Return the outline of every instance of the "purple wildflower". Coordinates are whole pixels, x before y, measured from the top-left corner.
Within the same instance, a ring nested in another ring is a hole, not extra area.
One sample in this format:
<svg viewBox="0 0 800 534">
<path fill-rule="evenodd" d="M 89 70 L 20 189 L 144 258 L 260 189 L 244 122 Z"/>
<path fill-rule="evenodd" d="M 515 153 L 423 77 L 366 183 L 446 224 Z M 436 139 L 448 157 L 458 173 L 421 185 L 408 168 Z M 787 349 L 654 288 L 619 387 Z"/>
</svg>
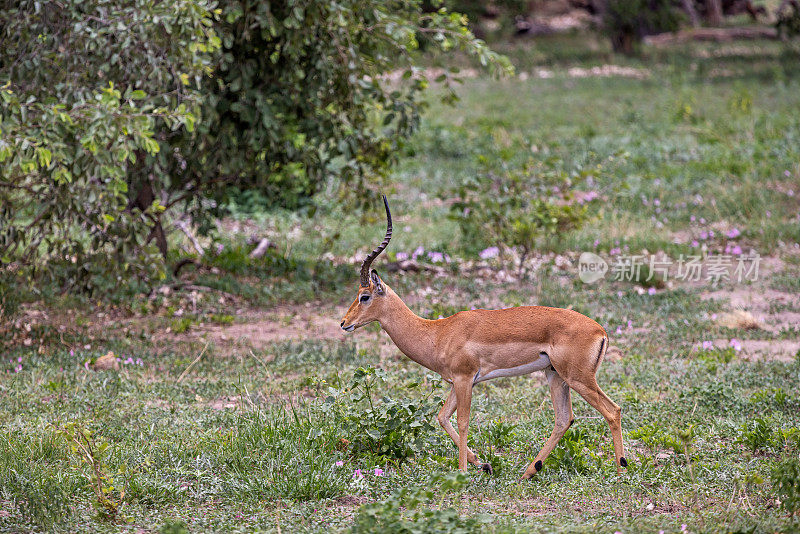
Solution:
<svg viewBox="0 0 800 534">
<path fill-rule="evenodd" d="M 590 202 L 599 197 L 599 194 L 595 191 L 589 191 L 578 203 L 582 204 Z"/>
<path fill-rule="evenodd" d="M 384 470 L 380 468 L 375 468 L 374 472 L 375 476 L 383 476 L 384 474 Z"/>
<path fill-rule="evenodd" d="M 337 467 L 342 467 L 344 464 L 345 463 L 341 460 L 337 461 L 335 463 L 336 468 Z"/>
<path fill-rule="evenodd" d="M 738 237 L 742 233 L 736 228 L 734 228 L 726 232 L 726 236 L 731 239 Z"/>
<path fill-rule="evenodd" d="M 655 295 L 656 293 L 656 288 L 654 287 L 650 287 L 648 290 L 648 295 Z"/>
<path fill-rule="evenodd" d="M 496 257 L 499 255 L 499 248 L 495 246 L 489 247 L 480 252 L 481 259 L 488 259 Z"/>
<path fill-rule="evenodd" d="M 406 252 L 399 252 L 397 253 L 396 254 L 396 260 L 399 261 L 404 261 L 408 259 L 409 258 L 409 254 Z"/>
<path fill-rule="evenodd" d="M 729 344 L 736 352 L 741 351 L 742 347 L 741 343 L 735 338 L 732 338 L 729 343 Z"/>
<path fill-rule="evenodd" d="M 440 263 L 444 261 L 444 257 L 443 253 L 439 252 L 434 252 L 430 251 L 427 255 L 430 260 L 435 263 Z"/>
</svg>

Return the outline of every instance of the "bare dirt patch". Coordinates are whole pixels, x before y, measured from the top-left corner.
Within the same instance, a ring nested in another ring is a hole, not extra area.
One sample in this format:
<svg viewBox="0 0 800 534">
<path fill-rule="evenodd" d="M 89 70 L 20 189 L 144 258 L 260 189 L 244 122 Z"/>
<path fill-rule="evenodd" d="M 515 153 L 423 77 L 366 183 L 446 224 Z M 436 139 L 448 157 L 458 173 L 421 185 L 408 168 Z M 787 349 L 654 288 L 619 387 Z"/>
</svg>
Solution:
<svg viewBox="0 0 800 534">
<path fill-rule="evenodd" d="M 740 286 L 729 289 L 724 289 L 706 292 L 701 295 L 701 298 L 727 301 L 731 310 L 738 310 L 747 312 L 760 322 L 761 327 L 766 331 L 777 332 L 784 328 L 794 327 L 800 325 L 800 296 L 785 292 L 770 289 L 748 286 Z"/>
<path fill-rule="evenodd" d="M 305 305 L 289 306 L 259 311 L 253 310 L 237 317 L 238 322 L 231 325 L 213 325 L 197 327 L 185 335 L 190 338 L 212 342 L 217 346 L 243 347 L 259 349 L 276 342 L 298 339 L 321 339 L 342 341 L 346 338 L 339 325 L 346 310 L 342 308 L 322 308 L 316 302 Z"/>
<path fill-rule="evenodd" d="M 742 348 L 743 359 L 752 361 L 763 360 L 768 360 L 791 361 L 800 350 L 800 340 L 780 339 L 772 339 L 768 340 L 739 340 Z M 727 346 L 729 342 L 725 339 L 715 340 L 715 345 L 723 348 Z"/>
</svg>

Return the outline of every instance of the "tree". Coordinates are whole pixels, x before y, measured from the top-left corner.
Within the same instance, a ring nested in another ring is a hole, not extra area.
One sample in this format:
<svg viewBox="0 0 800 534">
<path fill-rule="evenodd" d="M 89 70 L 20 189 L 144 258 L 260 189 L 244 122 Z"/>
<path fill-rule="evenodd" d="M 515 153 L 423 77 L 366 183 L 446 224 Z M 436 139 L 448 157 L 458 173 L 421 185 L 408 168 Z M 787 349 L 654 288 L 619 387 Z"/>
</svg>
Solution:
<svg viewBox="0 0 800 534">
<path fill-rule="evenodd" d="M 223 3 L 221 21 L 217 27 L 223 44 L 214 78 L 205 86 L 208 93 L 199 135 L 193 135 L 186 145 L 184 179 L 219 201 L 232 186 L 259 190 L 270 204 L 292 209 L 310 202 L 312 195 L 332 181 L 343 196 L 364 200 L 370 182 L 380 178 L 395 159 L 399 146 L 417 125 L 423 104 L 419 98 L 429 84 L 418 68 L 420 42 L 425 42 L 428 55 L 460 49 L 476 56 L 483 65 L 499 70 L 510 68 L 507 62 L 493 53 L 468 30 L 466 18 L 443 9 L 428 13 L 420 0 L 341 0 L 334 2 L 256 2 L 233 0 Z M 446 75 L 440 80 L 449 85 L 455 77 Z"/>
<path fill-rule="evenodd" d="M 231 187 L 259 189 L 271 204 L 295 209 L 326 184 L 346 197 L 363 199 L 395 159 L 398 147 L 417 125 L 428 80 L 420 72 L 420 42 L 423 37 L 429 50 L 447 53 L 459 48 L 497 71 L 511 70 L 508 62 L 493 53 L 466 28 L 466 18 L 443 9 L 425 14 L 420 0 L 362 0 L 279 2 L 223 1 L 217 10 L 208 1 L 95 0 L 25 1 L 0 3 L 5 19 L 0 25 L 0 82 L 3 105 L 0 116 L 0 258 L 6 264 L 60 275 L 65 286 L 94 290 L 98 276 L 111 271 L 121 280 L 158 278 L 163 271 L 156 249 L 166 254 L 165 217 L 179 209 L 202 223 Z M 455 76 L 447 74 L 440 79 L 448 88 Z M 64 270 L 44 269 L 57 262 Z"/>
<path fill-rule="evenodd" d="M 162 267 L 149 242 L 158 236 L 158 222 L 165 205 L 160 197 L 152 197 L 147 205 L 136 204 L 142 183 L 152 186 L 165 179 L 152 164 L 173 131 L 192 129 L 202 102 L 198 82 L 209 73 L 219 41 L 214 32 L 209 4 L 203 0 L 179 0 L 171 3 L 136 0 L 118 2 L 99 0 L 28 1 L 0 3 L 4 16 L 0 29 L 0 240 L 0 263 L 18 268 L 32 267 L 43 275 L 53 275 L 52 263 L 63 265 L 58 271 L 64 288 L 79 287 L 92 290 L 96 273 L 113 271 L 119 281 L 160 276 Z"/>
</svg>

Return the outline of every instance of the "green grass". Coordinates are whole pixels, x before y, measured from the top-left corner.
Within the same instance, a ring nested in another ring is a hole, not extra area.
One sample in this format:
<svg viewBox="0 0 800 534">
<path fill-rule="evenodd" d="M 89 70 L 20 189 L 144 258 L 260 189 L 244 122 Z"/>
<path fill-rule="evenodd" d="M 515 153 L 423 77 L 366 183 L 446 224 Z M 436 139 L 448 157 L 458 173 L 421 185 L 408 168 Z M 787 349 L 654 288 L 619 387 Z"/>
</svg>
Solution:
<svg viewBox="0 0 800 534">
<path fill-rule="evenodd" d="M 384 499 L 396 487 L 426 487 L 430 475 L 447 473 L 456 467 L 456 449 L 439 428 L 421 433 L 424 452 L 403 460 L 341 445 L 341 440 L 356 441 L 341 416 L 325 408 L 328 388 L 346 384 L 356 365 L 380 361 L 373 349 L 297 342 L 276 345 L 257 357 L 209 358 L 194 367 L 184 382 L 176 383 L 189 359 L 176 354 L 153 358 L 143 353 L 143 366 L 125 365 L 120 372 L 89 372 L 80 365 L 86 354 L 71 356 L 62 350 L 41 357 L 21 351 L 23 371 L 4 375 L 1 395 L 0 495 L 12 516 L 0 518 L 0 524 L 13 530 L 35 525 L 66 530 L 105 530 L 159 524 L 178 517 L 196 530 L 277 528 L 278 522 L 308 530 L 345 527 L 358 503 Z M 800 451 L 800 376 L 796 362 L 748 363 L 737 359 L 701 357 L 667 346 L 644 354 L 631 350 L 621 361 L 604 363 L 598 378 L 606 391 L 624 407 L 623 418 L 630 468 L 620 477 L 614 469 L 608 427 L 584 401 L 575 398 L 576 423 L 534 480 L 522 483 L 517 480 L 551 430 L 552 418 L 546 384 L 530 377 L 489 382 L 475 390 L 471 443 L 496 468 L 493 477 L 472 471 L 463 492 L 470 498 L 443 497 L 463 514 L 495 513 L 498 520 L 522 530 L 663 529 L 676 532 L 684 522 L 694 531 L 747 526 L 759 531 L 781 530 L 788 523 L 775 508 L 769 475 L 775 463 Z M 95 518 L 88 469 L 80 464 L 58 430 L 70 420 L 94 432 L 97 442 L 109 444 L 108 472 L 126 491 L 118 525 Z M 411 388 L 424 377 L 424 371 L 403 359 L 385 364 L 386 383 L 371 395 L 377 407 L 391 399 L 422 399 L 445 394 L 436 383 Z M 691 424 L 694 430 L 687 457 L 680 435 Z M 342 408 L 362 415 L 366 404 L 345 400 Z M 668 320 L 670 305 L 662 301 L 653 312 Z M 355 469 L 361 469 L 366 478 L 353 480 Z M 535 519 L 525 520 L 520 511 L 534 512 Z M 374 476 L 376 466 L 387 472 Z"/>
<path fill-rule="evenodd" d="M 553 417 L 547 386 L 539 376 L 496 380 L 476 386 L 470 439 L 472 448 L 496 469 L 492 477 L 472 470 L 465 481 L 447 476 L 458 466 L 455 447 L 431 417 L 447 390 L 425 370 L 397 354 L 374 328 L 363 329 L 345 342 L 298 338 L 253 348 L 210 345 L 200 359 L 203 326 L 236 327 L 248 307 L 309 303 L 297 313 L 340 314 L 358 284 L 354 254 L 375 246 L 384 229 L 379 208 L 361 218 L 328 199 L 312 220 L 276 212 L 248 216 L 252 225 L 278 247 L 260 260 L 249 259 L 245 234 L 221 231 L 222 254 L 205 257 L 201 269 L 186 268 L 182 277 L 202 289 L 158 293 L 121 305 L 64 299 L 61 326 L 25 314 L 20 324 L 0 331 L 0 531 L 182 531 L 341 531 L 349 529 L 355 516 L 360 531 L 414 519 L 419 531 L 476 530 L 491 532 L 679 532 L 685 523 L 690 532 L 776 532 L 798 527 L 778 505 L 774 467 L 800 453 L 800 359 L 746 360 L 733 348 L 697 348 L 705 340 L 797 339 L 797 330 L 751 332 L 720 327 L 714 319 L 728 304 L 702 298 L 707 286 L 666 287 L 649 296 L 637 284 L 607 280 L 586 287 L 571 270 L 556 270 L 552 256 L 531 278 L 508 283 L 447 269 L 444 276 L 386 273 L 379 259 L 375 267 L 416 312 L 433 318 L 463 309 L 530 304 L 570 307 L 600 321 L 621 353 L 604 361 L 597 378 L 603 388 L 621 407 L 630 469 L 617 475 L 607 425 L 589 405 L 574 394 L 576 421 L 537 477 L 524 483 L 517 480 L 552 431 Z M 388 187 L 396 224 L 390 254 L 422 248 L 449 253 L 457 263 L 478 258 L 448 216 L 447 195 L 468 176 L 481 171 L 480 156 L 522 161 L 530 157 L 568 171 L 600 164 L 590 186 L 601 194 L 593 220 L 577 232 L 542 241 L 539 252 L 663 250 L 673 256 L 694 252 L 691 240 L 714 228 L 716 236 L 702 240 L 710 250 L 721 251 L 729 240 L 781 260 L 783 267 L 753 283 L 756 290 L 797 294 L 800 174 L 800 90 L 797 57 L 774 42 L 647 49 L 645 59 L 612 58 L 604 43 L 561 36 L 507 49 L 522 71 L 552 68 L 553 78 L 466 81 L 456 108 L 432 106 L 418 135 L 408 145 Z M 107 451 L 99 468 L 107 491 L 122 503 L 113 522 L 97 516 L 93 469 L 71 448 L 63 429 L 71 422 L 91 433 L 93 444 Z M 651 71 L 645 79 L 570 77 L 566 68 L 613 62 Z M 375 376 L 368 396 L 347 389 L 359 367 L 381 368 L 385 382 Z M 118 371 L 89 371 L 83 363 L 112 350 L 123 360 Z M 6 306 L 21 309 L 36 296 L 6 293 Z M 791 299 L 769 305 L 770 314 L 799 309 Z M 99 310 L 106 314 L 103 325 L 91 325 Z M 733 240 L 722 235 L 732 227 L 742 233 Z M 410 510 L 416 498 L 424 502 L 419 514 Z"/>
</svg>

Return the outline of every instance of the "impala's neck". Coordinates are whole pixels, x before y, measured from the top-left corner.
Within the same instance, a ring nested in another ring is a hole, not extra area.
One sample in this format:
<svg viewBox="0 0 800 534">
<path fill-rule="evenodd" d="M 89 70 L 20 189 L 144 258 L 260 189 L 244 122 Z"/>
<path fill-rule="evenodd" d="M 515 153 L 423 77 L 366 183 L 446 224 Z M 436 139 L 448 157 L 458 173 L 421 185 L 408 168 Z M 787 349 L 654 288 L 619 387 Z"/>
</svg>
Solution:
<svg viewBox="0 0 800 534">
<path fill-rule="evenodd" d="M 435 346 L 436 342 L 435 335 L 434 321 L 421 318 L 412 312 L 391 288 L 385 286 L 386 311 L 379 320 L 380 325 L 388 334 L 400 351 L 417 363 L 436 372 L 441 371 L 436 355 Z"/>
</svg>

